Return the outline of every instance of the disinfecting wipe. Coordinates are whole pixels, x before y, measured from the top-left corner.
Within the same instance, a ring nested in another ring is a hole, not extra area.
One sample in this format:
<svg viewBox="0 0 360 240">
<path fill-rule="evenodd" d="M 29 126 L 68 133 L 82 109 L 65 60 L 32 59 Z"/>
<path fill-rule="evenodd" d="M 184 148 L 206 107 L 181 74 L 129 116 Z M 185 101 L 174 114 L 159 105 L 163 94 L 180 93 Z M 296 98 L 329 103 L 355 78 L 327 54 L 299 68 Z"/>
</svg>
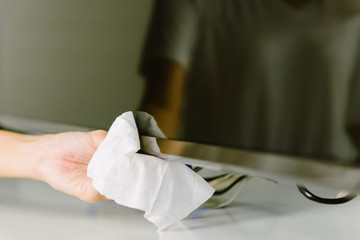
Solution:
<svg viewBox="0 0 360 240">
<path fill-rule="evenodd" d="M 133 112 L 126 112 L 117 118 L 111 127 L 106 137 L 93 156 L 88 166 L 88 175 L 93 181 L 94 188 L 106 197 L 121 205 L 141 210 L 145 212 L 144 217 L 153 223 L 161 230 L 179 221 L 187 216 L 196 209 L 213 195 L 214 189 L 201 177 L 184 164 L 143 154 L 137 153 L 140 149 L 140 144 L 139 135 L 136 123 L 146 124 L 147 131 L 151 132 L 155 135 L 161 133 L 152 117 L 144 112 L 136 112 L 136 122 Z M 150 151 L 159 151 L 155 141 L 151 144 L 146 144 Z"/>
</svg>

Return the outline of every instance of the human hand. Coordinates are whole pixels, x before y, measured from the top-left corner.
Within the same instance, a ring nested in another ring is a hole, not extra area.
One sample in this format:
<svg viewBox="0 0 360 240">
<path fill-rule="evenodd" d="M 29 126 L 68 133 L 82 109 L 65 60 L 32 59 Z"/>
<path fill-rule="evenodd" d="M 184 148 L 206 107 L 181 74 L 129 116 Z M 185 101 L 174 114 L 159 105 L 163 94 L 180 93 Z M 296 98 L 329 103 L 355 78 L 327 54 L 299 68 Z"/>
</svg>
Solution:
<svg viewBox="0 0 360 240">
<path fill-rule="evenodd" d="M 40 154 L 39 159 L 35 167 L 35 178 L 43 181 L 47 183 L 55 189 L 78 198 L 84 201 L 93 203 L 101 200 L 105 200 L 106 198 L 97 192 L 92 186 L 92 180 L 87 175 L 87 166 L 94 153 L 107 134 L 106 131 L 98 130 L 97 131 L 87 132 L 69 132 L 51 135 L 45 135 L 42 139 L 41 148 L 37 148 Z"/>
</svg>

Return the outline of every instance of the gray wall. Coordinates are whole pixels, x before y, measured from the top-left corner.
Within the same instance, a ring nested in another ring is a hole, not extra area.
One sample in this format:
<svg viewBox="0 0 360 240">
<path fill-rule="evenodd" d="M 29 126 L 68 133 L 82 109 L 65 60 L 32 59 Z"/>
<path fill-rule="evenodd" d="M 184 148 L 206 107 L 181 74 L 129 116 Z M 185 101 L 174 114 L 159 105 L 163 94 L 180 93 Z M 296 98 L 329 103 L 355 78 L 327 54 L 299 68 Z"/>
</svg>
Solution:
<svg viewBox="0 0 360 240">
<path fill-rule="evenodd" d="M 138 66 L 147 25 L 151 10 L 153 0 L 30 0 L 0 0 L 2 25 L 1 34 L 1 48 L 0 113 L 14 114 L 22 116 L 80 125 L 105 128 L 109 126 L 116 116 L 125 111 L 136 109 L 141 98 L 144 82 L 138 72 Z"/>
</svg>

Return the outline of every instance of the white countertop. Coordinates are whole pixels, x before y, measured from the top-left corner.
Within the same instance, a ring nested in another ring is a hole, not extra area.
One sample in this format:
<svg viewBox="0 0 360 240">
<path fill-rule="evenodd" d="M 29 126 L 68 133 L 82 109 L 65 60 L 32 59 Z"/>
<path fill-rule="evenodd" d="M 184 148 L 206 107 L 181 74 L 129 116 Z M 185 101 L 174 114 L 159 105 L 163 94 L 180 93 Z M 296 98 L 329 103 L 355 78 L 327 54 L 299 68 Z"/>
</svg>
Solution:
<svg viewBox="0 0 360 240">
<path fill-rule="evenodd" d="M 55 191 L 45 184 L 28 180 L 0 179 L 0 240 L 21 239 L 113 239 L 140 240 L 165 239 L 178 240 L 219 239 L 223 240 L 244 239 L 358 239 L 360 235 L 360 200 L 356 199 L 348 203 L 336 206 L 318 204 L 305 199 L 298 191 L 295 186 L 280 185 L 258 179 L 250 180 L 234 203 L 227 208 L 217 209 L 200 208 L 179 224 L 174 226 L 166 231 L 158 232 L 154 225 L 143 218 L 143 212 L 119 206 L 112 202 L 108 201 L 95 204 L 89 204 Z"/>
</svg>

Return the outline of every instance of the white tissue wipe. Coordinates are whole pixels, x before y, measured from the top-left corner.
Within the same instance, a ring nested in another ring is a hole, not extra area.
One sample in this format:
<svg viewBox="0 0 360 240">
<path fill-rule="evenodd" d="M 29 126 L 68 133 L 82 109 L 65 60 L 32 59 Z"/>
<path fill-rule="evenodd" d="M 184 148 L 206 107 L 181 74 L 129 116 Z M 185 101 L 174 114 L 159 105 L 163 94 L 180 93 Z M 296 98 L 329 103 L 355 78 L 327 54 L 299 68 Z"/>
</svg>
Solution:
<svg viewBox="0 0 360 240">
<path fill-rule="evenodd" d="M 152 222 L 161 230 L 175 223 L 188 215 L 213 195 L 214 189 L 202 178 L 184 164 L 137 153 L 140 148 L 140 142 L 135 120 L 132 112 L 126 112 L 117 118 L 111 127 L 107 136 L 95 153 L 88 166 L 88 175 L 93 181 L 93 187 L 103 195 L 121 205 L 145 211 L 145 218 Z M 151 116 L 145 113 L 137 113 L 137 117 L 150 118 Z M 159 129 L 155 126 L 148 126 L 154 129 Z M 157 150 L 157 146 L 154 146 L 154 150 Z"/>
</svg>

